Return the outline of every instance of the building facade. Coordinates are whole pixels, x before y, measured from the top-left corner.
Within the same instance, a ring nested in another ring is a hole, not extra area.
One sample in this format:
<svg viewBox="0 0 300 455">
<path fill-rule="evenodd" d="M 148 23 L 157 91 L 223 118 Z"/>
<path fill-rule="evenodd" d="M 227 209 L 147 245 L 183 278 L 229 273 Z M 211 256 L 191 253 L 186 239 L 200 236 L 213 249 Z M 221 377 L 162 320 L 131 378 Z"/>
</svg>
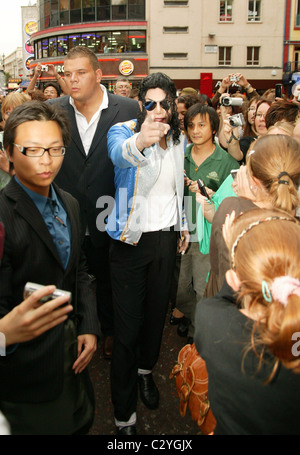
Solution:
<svg viewBox="0 0 300 455">
<path fill-rule="evenodd" d="M 31 36 L 30 42 L 34 49 L 33 68 L 38 62 L 55 64 L 57 71 L 63 74 L 64 55 L 75 45 L 85 45 L 96 51 L 103 73 L 103 82 L 111 89 L 118 76 L 126 75 L 134 87 L 149 73 L 159 71 L 165 72 L 174 80 L 178 89 L 190 86 L 210 95 L 217 82 L 232 72 L 242 73 L 258 90 L 265 90 L 282 81 L 283 74 L 284 36 L 288 2 L 298 3 L 292 0 L 118 0 L 38 0 L 38 31 Z M 42 76 L 42 81 L 49 80 L 46 71 Z M 295 18 L 300 13 L 295 10 Z"/>
</svg>

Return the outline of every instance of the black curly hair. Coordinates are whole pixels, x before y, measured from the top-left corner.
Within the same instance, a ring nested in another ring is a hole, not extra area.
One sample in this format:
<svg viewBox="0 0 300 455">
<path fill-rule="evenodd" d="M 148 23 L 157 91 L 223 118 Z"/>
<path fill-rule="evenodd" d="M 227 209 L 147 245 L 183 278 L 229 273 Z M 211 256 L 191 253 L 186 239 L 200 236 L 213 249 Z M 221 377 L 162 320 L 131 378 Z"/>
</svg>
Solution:
<svg viewBox="0 0 300 455">
<path fill-rule="evenodd" d="M 175 104 L 176 94 L 176 88 L 174 82 L 167 75 L 163 73 L 158 72 L 148 75 L 141 83 L 139 89 L 139 99 L 142 104 L 142 109 L 138 116 L 137 121 L 136 132 L 139 132 L 144 121 L 146 117 L 147 112 L 144 106 L 145 101 L 145 97 L 148 90 L 158 88 L 162 89 L 166 93 L 166 97 L 171 104 L 171 117 L 169 123 L 171 127 L 174 144 L 178 144 L 180 141 L 180 137 L 181 133 L 179 120 Z"/>
</svg>

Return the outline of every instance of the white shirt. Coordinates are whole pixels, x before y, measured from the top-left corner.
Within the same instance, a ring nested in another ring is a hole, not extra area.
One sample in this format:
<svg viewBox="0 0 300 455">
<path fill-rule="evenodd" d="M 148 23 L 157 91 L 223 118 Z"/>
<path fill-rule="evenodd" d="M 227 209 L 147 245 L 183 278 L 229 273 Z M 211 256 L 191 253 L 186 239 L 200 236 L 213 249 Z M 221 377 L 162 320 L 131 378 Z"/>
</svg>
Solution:
<svg viewBox="0 0 300 455">
<path fill-rule="evenodd" d="M 93 140 L 97 126 L 101 116 L 102 111 L 108 107 L 108 97 L 106 87 L 100 84 L 103 94 L 103 99 L 101 104 L 99 108 L 95 113 L 89 123 L 86 118 L 83 114 L 79 112 L 71 95 L 69 101 L 74 109 L 77 126 L 81 139 L 86 155 L 89 153 L 89 150 Z"/>
<path fill-rule="evenodd" d="M 171 155 L 174 151 L 170 148 L 163 150 L 160 146 L 159 149 L 161 160 L 161 169 L 159 177 L 150 191 L 146 203 L 147 205 L 146 218 L 143 225 L 143 232 L 147 232 L 161 230 L 173 226 L 177 223 L 177 204 L 176 189 L 175 172 Z"/>
</svg>

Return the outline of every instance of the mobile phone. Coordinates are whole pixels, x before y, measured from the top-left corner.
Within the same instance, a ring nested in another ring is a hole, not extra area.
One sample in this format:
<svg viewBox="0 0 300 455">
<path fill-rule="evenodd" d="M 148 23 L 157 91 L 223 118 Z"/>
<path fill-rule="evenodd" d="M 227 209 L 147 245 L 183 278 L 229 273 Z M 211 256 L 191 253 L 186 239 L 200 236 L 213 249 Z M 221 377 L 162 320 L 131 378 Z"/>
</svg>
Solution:
<svg viewBox="0 0 300 455">
<path fill-rule="evenodd" d="M 231 177 L 232 175 L 233 180 L 235 180 L 237 175 L 238 169 L 234 169 L 230 171 Z"/>
<path fill-rule="evenodd" d="M 210 198 L 206 190 L 204 182 L 200 179 L 197 180 L 197 181 L 199 189 L 201 194 L 209 200 L 210 200 Z"/>
<path fill-rule="evenodd" d="M 69 298 L 68 303 L 70 303 L 72 299 L 72 295 L 70 292 L 58 289 L 54 289 L 56 290 L 51 294 L 47 295 L 43 297 L 38 301 L 41 303 L 45 303 L 58 297 L 68 295 Z M 37 290 L 41 289 L 45 287 L 44 285 L 36 284 L 38 283 L 27 282 L 24 288 L 24 292 L 23 295 L 24 299 L 28 298 L 31 294 Z"/>
<path fill-rule="evenodd" d="M 283 85 L 281 84 L 276 84 L 275 87 L 275 97 L 279 97 L 282 98 L 283 92 Z"/>
</svg>

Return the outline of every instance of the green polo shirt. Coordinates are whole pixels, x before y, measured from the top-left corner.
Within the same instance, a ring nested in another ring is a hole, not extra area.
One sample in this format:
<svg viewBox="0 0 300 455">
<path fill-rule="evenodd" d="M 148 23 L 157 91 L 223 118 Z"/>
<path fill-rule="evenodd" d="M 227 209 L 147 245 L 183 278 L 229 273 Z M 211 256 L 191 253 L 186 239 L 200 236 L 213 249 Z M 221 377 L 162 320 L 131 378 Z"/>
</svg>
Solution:
<svg viewBox="0 0 300 455">
<path fill-rule="evenodd" d="M 237 169 L 240 167 L 237 161 L 229 154 L 217 144 L 213 153 L 198 167 L 194 161 L 191 153 L 193 144 L 189 144 L 186 148 L 184 164 L 184 168 L 187 175 L 191 180 L 195 181 L 199 179 L 203 180 L 205 186 L 216 192 L 223 182 L 227 177 L 232 169 Z M 190 231 L 194 233 L 194 228 L 196 224 L 197 216 L 197 206 L 195 193 L 191 192 L 186 185 L 184 191 L 185 196 L 190 196 L 188 199 L 188 209 L 186 213 L 189 225 Z"/>
</svg>

